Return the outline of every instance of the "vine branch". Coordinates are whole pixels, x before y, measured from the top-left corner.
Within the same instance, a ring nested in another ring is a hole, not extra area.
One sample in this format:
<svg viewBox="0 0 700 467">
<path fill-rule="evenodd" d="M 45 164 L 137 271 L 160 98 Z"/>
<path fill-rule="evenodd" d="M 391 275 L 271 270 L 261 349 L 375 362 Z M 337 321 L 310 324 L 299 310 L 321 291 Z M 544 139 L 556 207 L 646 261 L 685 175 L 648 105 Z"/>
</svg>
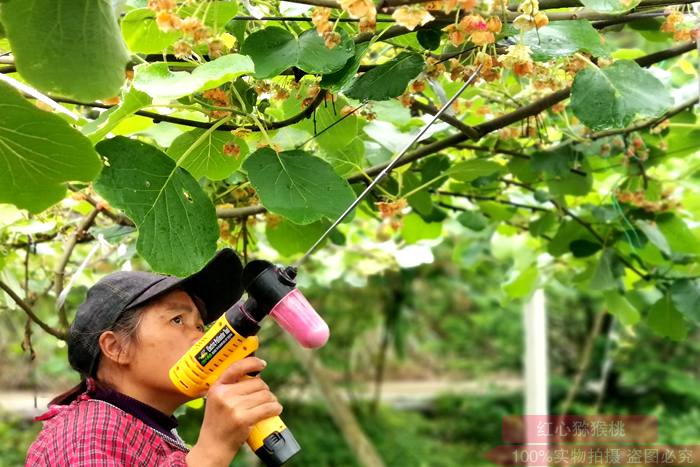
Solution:
<svg viewBox="0 0 700 467">
<path fill-rule="evenodd" d="M 29 305 L 20 297 L 4 282 L 0 279 L 0 288 L 12 298 L 12 299 L 29 317 L 33 321 L 46 332 L 53 336 L 65 341 L 67 338 L 66 332 L 52 328 L 52 327 L 45 323 L 37 316 Z"/>
<path fill-rule="evenodd" d="M 81 236 L 83 236 L 94 222 L 97 216 L 102 209 L 99 203 L 82 221 L 77 227 L 73 233 L 68 239 L 64 247 L 64 251 L 62 256 L 58 263 L 54 272 L 55 278 L 54 286 L 56 298 L 60 295 L 63 290 L 65 274 L 65 269 L 69 261 L 73 251 Z M 66 313 L 65 306 L 61 305 L 58 311 L 59 315 L 59 322 L 64 329 L 67 329 L 69 325 Z"/>
</svg>

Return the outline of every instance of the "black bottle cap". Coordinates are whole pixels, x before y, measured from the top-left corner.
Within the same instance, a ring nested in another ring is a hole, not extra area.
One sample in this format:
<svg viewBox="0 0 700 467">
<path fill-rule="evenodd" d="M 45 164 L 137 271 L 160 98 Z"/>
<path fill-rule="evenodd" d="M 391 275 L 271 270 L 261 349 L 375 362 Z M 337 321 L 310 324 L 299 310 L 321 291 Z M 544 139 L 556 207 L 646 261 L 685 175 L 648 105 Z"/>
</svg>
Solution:
<svg viewBox="0 0 700 467">
<path fill-rule="evenodd" d="M 260 329 L 259 320 L 254 314 L 255 311 L 251 312 L 249 311 L 251 298 L 246 301 L 240 300 L 226 311 L 226 318 L 231 326 L 243 337 L 248 337 L 257 334 Z"/>
<path fill-rule="evenodd" d="M 254 298 L 264 315 L 271 311 L 273 307 L 292 291 L 296 288 L 295 273 L 288 271 L 290 268 L 283 270 L 271 263 L 263 260 L 253 260 L 246 265 L 243 271 L 243 284 L 250 297 Z"/>
<path fill-rule="evenodd" d="M 265 438 L 262 446 L 257 449 L 255 453 L 263 462 L 268 467 L 275 467 L 280 466 L 286 462 L 301 450 L 300 446 L 289 429 L 286 428 L 280 432 L 275 431 Z"/>
</svg>

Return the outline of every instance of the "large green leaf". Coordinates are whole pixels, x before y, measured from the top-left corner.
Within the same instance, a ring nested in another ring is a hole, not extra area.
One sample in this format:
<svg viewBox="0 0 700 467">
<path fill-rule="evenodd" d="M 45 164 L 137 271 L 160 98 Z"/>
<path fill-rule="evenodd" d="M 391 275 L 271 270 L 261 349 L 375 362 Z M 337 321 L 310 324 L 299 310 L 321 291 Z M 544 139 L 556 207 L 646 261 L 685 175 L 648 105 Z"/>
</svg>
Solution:
<svg viewBox="0 0 700 467">
<path fill-rule="evenodd" d="M 696 279 L 681 279 L 674 282 L 671 288 L 671 295 L 673 303 L 678 311 L 679 311 L 689 320 L 700 325 L 700 280 Z"/>
<path fill-rule="evenodd" d="M 700 244 L 698 238 L 688 226 L 683 219 L 671 213 L 665 213 L 657 217 L 657 226 L 659 230 L 665 237 L 671 249 L 675 253 L 700 255 Z"/>
<path fill-rule="evenodd" d="M 617 283 L 616 278 L 615 251 L 607 247 L 601 254 L 598 262 L 594 269 L 593 274 L 590 280 L 590 287 L 594 290 L 608 290 L 616 287 Z"/>
<path fill-rule="evenodd" d="M 671 255 L 671 250 L 669 244 L 665 236 L 661 232 L 656 224 L 648 221 L 641 220 L 637 220 L 636 224 L 645 235 L 650 242 L 666 255 Z"/>
<path fill-rule="evenodd" d="M 345 92 L 346 96 L 359 100 L 387 100 L 400 95 L 404 92 L 409 82 L 413 79 L 423 70 L 424 64 L 422 56 L 413 52 L 403 52 L 395 58 L 370 70 L 359 77 Z"/>
<path fill-rule="evenodd" d="M 635 61 L 620 60 L 605 68 L 589 67 L 579 72 L 574 79 L 571 95 L 571 108 L 575 115 L 586 125 L 594 130 L 626 127 L 637 117 L 653 117 L 661 115 L 672 103 L 672 98 L 661 82 L 648 71 L 642 68 Z"/>
<path fill-rule="evenodd" d="M 241 53 L 250 56 L 255 65 L 255 72 L 254 76 L 257 78 L 269 78 L 277 75 L 282 71 L 296 64 L 299 56 L 299 45 L 296 38 L 288 31 L 279 27 L 273 26 L 255 32 L 249 35 L 246 39 L 241 48 Z"/>
<path fill-rule="evenodd" d="M 302 70 L 308 73 L 321 74 L 332 73 L 341 70 L 349 59 L 354 56 L 355 48 L 354 41 L 344 30 L 340 29 L 341 42 L 332 48 L 328 48 L 325 44 L 324 40 L 315 29 L 310 29 L 301 34 L 298 39 L 299 47 L 299 53 L 297 62 L 297 66 Z"/>
<path fill-rule="evenodd" d="M 625 12 L 637 6 L 641 0 L 581 0 L 581 3 L 585 6 L 597 12 L 602 13 L 616 14 Z"/>
<path fill-rule="evenodd" d="M 557 21 L 539 29 L 528 31 L 524 37 L 525 44 L 531 48 L 533 60 L 546 61 L 558 57 L 569 56 L 580 51 L 588 52 L 597 57 L 609 57 L 609 50 L 604 44 L 601 37 L 588 20 L 575 20 L 573 21 Z"/>
<path fill-rule="evenodd" d="M 361 60 L 369 46 L 368 42 L 355 45 L 355 53 L 353 58 L 347 61 L 342 69 L 330 74 L 324 74 L 320 83 L 321 87 L 337 92 L 343 90 L 354 78 L 359 69 L 361 62 Z"/>
<path fill-rule="evenodd" d="M 163 52 L 167 48 L 181 36 L 181 32 L 175 31 L 163 32 L 156 23 L 155 12 L 149 8 L 142 8 L 129 11 L 121 20 L 121 29 L 124 40 L 131 51 L 138 53 L 154 54 Z"/>
<path fill-rule="evenodd" d="M 115 106 L 104 112 L 95 120 L 90 122 L 81 129 L 82 133 L 86 135 L 95 144 L 102 139 L 123 120 L 151 103 L 151 98 L 146 94 L 131 87 L 126 93 L 119 105 Z"/>
<path fill-rule="evenodd" d="M 235 16 L 238 10 L 238 2 L 227 0 L 210 1 L 203 2 L 197 2 L 190 5 L 185 5 L 178 11 L 181 17 L 195 16 L 202 19 L 203 23 L 217 31 L 223 29 L 226 24 Z"/>
<path fill-rule="evenodd" d="M 539 274 L 537 265 L 535 263 L 521 271 L 515 268 L 511 271 L 508 279 L 502 285 L 503 291 L 511 298 L 523 298 L 529 296 L 535 288 Z"/>
<path fill-rule="evenodd" d="M 116 96 L 125 78 L 125 69 L 129 57 L 118 27 L 111 3 L 107 0 L 11 0 L 2 4 L 0 18 L 6 29 L 18 71 L 28 83 L 42 91 L 89 101 Z"/>
<path fill-rule="evenodd" d="M 258 150 L 249 156 L 243 165 L 253 186 L 256 190 L 263 205 L 272 212 L 280 214 L 297 224 L 309 224 L 325 217 L 335 220 L 354 199 L 354 193 L 346 181 L 337 175 L 328 163 L 301 150 L 284 151 L 278 154 L 268 146 Z"/>
<path fill-rule="evenodd" d="M 324 223 L 320 221 L 305 225 L 298 225 L 286 219 L 282 218 L 279 223 L 266 222 L 265 234 L 271 246 L 277 250 L 282 255 L 287 257 L 306 252 L 320 236 L 324 233 L 325 229 Z"/>
<path fill-rule="evenodd" d="M 442 233 L 443 224 L 440 222 L 426 222 L 416 213 L 410 213 L 402 218 L 401 235 L 408 245 L 424 239 L 432 239 L 439 238 Z"/>
<path fill-rule="evenodd" d="M 647 320 L 648 327 L 659 335 L 670 338 L 675 341 L 680 341 L 685 339 L 688 331 L 687 326 L 682 314 L 675 308 L 670 294 L 666 294 L 661 298 L 650 308 Z"/>
<path fill-rule="evenodd" d="M 99 174 L 101 162 L 90 141 L 73 128 L 63 119 L 53 114 L 40 110 L 26 100 L 7 84 L 0 82 L 0 203 L 9 202 L 36 214 L 62 199 L 65 195 L 64 182 L 73 180 L 90 181 Z"/>
<path fill-rule="evenodd" d="M 504 167 L 502 165 L 492 161 L 480 159 L 473 159 L 456 163 L 449 171 L 450 177 L 460 181 L 472 181 L 480 177 L 492 175 L 492 174 L 503 171 Z"/>
<path fill-rule="evenodd" d="M 100 142 L 96 148 L 108 163 L 94 184 L 94 189 L 112 205 L 125 211 L 138 227 L 139 233 L 137 249 L 155 271 L 182 276 L 198 271 L 214 254 L 219 232 L 214 206 L 195 179 L 165 154 L 152 146 L 123 136 Z"/>
<path fill-rule="evenodd" d="M 180 165 L 196 178 L 206 177 L 212 180 L 221 180 L 226 178 L 239 168 L 243 157 L 248 154 L 248 147 L 244 141 L 239 138 L 232 136 L 229 132 L 219 131 L 210 132 L 200 144 L 190 149 L 206 131 L 201 129 L 194 129 L 179 136 L 173 141 L 167 152 L 168 156 L 177 161 L 186 151 L 190 150 L 189 154 L 181 161 Z M 240 152 L 236 154 L 226 154 L 223 147 L 229 143 L 237 146 Z"/>
<path fill-rule="evenodd" d="M 607 308 L 609 312 L 619 319 L 622 324 L 626 326 L 632 326 L 638 323 L 640 319 L 639 311 L 622 295 L 615 291 L 613 291 L 604 293 Z"/>
<path fill-rule="evenodd" d="M 162 62 L 149 64 L 142 64 L 135 67 L 135 74 L 133 84 L 135 88 L 155 98 L 176 99 L 197 92 L 213 88 L 244 74 L 251 74 L 255 71 L 253 61 L 247 56 L 236 54 L 229 54 L 206 63 L 194 69 L 193 73 L 183 72 L 174 72 L 170 71 L 167 64 Z"/>
<path fill-rule="evenodd" d="M 547 180 L 547 184 L 550 194 L 555 196 L 568 195 L 582 196 L 590 192 L 593 186 L 593 178 L 589 172 L 583 175 L 569 171 L 560 176 L 552 177 Z"/>
</svg>

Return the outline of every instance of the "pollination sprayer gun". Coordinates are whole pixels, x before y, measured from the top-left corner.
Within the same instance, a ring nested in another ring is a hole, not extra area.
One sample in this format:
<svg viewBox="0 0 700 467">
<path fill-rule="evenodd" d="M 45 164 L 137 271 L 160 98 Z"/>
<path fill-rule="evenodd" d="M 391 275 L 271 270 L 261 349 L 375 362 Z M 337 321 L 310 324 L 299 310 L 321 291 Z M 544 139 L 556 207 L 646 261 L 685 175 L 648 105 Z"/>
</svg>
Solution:
<svg viewBox="0 0 700 467">
<path fill-rule="evenodd" d="M 457 98 L 476 78 L 483 65 L 479 65 L 453 96 L 439 109 L 422 129 L 402 150 L 398 152 L 372 181 L 293 266 L 282 269 L 266 261 L 254 260 L 247 264 L 242 272 L 243 287 L 248 293 L 247 301 L 239 300 L 211 325 L 205 334 L 170 370 L 170 380 L 184 393 L 194 397 L 201 396 L 230 364 L 254 352 L 258 347 L 257 333 L 260 328 L 259 323 L 268 314 L 303 346 L 309 348 L 319 348 L 327 342 L 330 329 L 297 288 L 295 280 L 297 269 L 368 194 L 401 160 L 411 146 L 417 142 L 434 122 L 443 115 Z M 255 424 L 247 441 L 250 447 L 268 467 L 275 467 L 283 464 L 301 449 L 291 432 L 279 417 L 272 417 Z M 238 285 L 239 278 L 232 278 L 232 284 Z"/>
<path fill-rule="evenodd" d="M 318 348 L 324 345 L 329 337 L 329 327 L 296 287 L 296 268 L 291 266 L 283 269 L 263 260 L 253 260 L 243 268 L 242 278 L 243 286 L 248 294 L 247 299 L 239 300 L 215 321 L 201 338 L 169 371 L 170 379 L 180 391 L 192 397 L 201 396 L 219 377 L 224 370 L 234 362 L 252 354 L 259 346 L 257 334 L 260 329 L 260 323 L 268 314 L 303 346 L 307 348 Z M 278 415 L 261 421 L 252 427 L 247 444 L 268 467 L 280 466 L 301 450 L 299 444 Z"/>
</svg>

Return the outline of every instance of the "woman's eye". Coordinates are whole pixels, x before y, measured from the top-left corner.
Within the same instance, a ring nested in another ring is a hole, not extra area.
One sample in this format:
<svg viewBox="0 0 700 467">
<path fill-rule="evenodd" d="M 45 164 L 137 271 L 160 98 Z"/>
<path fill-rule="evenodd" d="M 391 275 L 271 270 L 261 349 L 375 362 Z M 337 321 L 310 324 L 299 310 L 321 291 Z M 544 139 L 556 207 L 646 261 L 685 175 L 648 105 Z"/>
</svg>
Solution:
<svg viewBox="0 0 700 467">
<path fill-rule="evenodd" d="M 182 322 L 182 317 L 180 316 L 175 316 L 171 321 L 176 323 L 177 324 L 181 324 Z"/>
<path fill-rule="evenodd" d="M 198 325 L 198 329 L 202 332 L 206 331 L 205 330 L 205 326 L 203 325 Z"/>
</svg>

